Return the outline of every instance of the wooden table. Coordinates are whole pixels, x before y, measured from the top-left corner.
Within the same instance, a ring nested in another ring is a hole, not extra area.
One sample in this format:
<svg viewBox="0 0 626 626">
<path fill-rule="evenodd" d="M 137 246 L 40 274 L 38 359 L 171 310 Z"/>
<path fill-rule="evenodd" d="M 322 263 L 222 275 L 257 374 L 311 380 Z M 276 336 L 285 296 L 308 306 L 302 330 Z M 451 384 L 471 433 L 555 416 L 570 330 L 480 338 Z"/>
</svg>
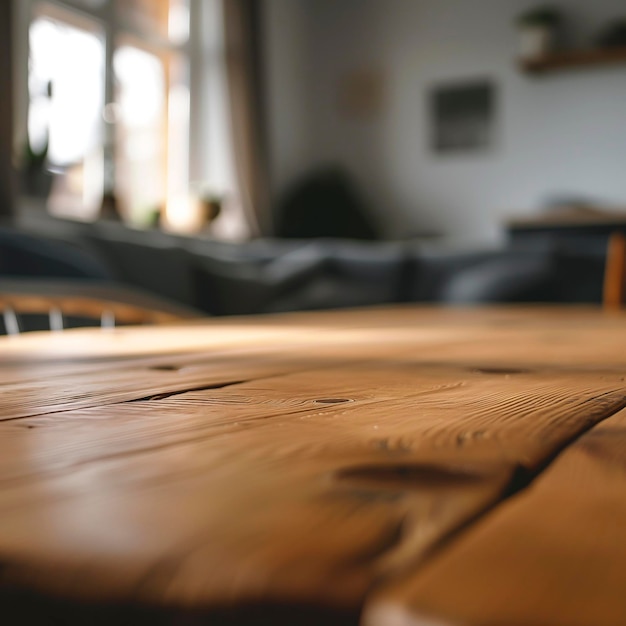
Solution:
<svg viewBox="0 0 626 626">
<path fill-rule="evenodd" d="M 174 326 L 24 335 L 0 341 L 0 622 L 8 624 L 362 624 L 367 626 L 502 625 L 626 625 L 626 316 L 589 309 L 519 309 L 453 310 L 398 308 L 209 321 Z"/>
</svg>

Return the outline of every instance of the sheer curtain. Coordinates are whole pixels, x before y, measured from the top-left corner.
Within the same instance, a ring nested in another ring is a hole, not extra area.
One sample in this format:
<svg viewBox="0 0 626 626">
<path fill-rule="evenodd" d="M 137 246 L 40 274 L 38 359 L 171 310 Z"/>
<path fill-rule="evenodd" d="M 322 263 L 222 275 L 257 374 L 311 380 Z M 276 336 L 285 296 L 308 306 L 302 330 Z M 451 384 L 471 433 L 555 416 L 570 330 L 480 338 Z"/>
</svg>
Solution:
<svg viewBox="0 0 626 626">
<path fill-rule="evenodd" d="M 272 234 L 272 226 L 270 217 L 266 150 L 263 117 L 261 38 L 261 2 L 257 0 L 222 0 L 224 33 L 226 78 L 228 89 L 233 159 L 240 199 L 253 236 Z"/>
</svg>

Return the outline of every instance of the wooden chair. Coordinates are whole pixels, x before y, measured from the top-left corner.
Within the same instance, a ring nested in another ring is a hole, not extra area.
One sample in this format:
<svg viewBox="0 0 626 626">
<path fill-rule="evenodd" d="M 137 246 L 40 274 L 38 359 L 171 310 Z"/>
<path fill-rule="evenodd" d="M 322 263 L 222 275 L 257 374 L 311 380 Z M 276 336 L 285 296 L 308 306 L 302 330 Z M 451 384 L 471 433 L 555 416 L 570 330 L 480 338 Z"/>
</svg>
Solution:
<svg viewBox="0 0 626 626">
<path fill-rule="evenodd" d="M 115 284 L 80 280 L 73 281 L 31 280 L 9 280 L 1 279 L 0 284 L 0 306 L 6 334 L 15 335 L 25 331 L 21 318 L 27 315 L 47 316 L 47 330 L 60 331 L 66 327 L 65 320 L 69 318 L 84 320 L 93 320 L 103 328 L 110 328 L 118 325 L 171 323 L 200 317 L 201 313 L 134 289 Z"/>
<path fill-rule="evenodd" d="M 606 310 L 617 310 L 621 309 L 624 298 L 624 294 L 626 286 L 626 236 L 621 232 L 613 232 L 610 237 L 607 248 L 603 290 L 603 308 Z"/>
</svg>

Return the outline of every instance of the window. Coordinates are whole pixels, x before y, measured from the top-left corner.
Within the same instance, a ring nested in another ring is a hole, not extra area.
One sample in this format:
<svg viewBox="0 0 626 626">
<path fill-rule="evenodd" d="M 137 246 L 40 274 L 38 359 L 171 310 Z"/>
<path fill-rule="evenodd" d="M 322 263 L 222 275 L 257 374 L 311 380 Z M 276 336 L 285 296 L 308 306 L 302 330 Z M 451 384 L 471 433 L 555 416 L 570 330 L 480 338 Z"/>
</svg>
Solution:
<svg viewBox="0 0 626 626">
<path fill-rule="evenodd" d="M 158 216 L 166 217 L 168 204 L 176 204 L 189 190 L 189 141 L 190 95 L 189 91 L 190 41 L 189 0 L 28 0 L 26 4 L 28 31 L 27 137 L 23 151 L 25 191 L 47 198 L 48 209 L 54 214 L 82 219 L 95 219 L 103 206 L 112 205 L 124 220 L 138 226 L 154 223 Z"/>
<path fill-rule="evenodd" d="M 36 185 L 34 191 L 49 196 L 50 209 L 54 211 L 60 203 L 69 215 L 88 215 L 99 209 L 103 193 L 102 119 L 101 115 L 104 104 L 104 64 L 105 52 L 102 29 L 97 22 L 85 19 L 78 19 L 55 10 L 33 16 L 29 31 L 30 46 L 28 87 L 29 91 L 28 132 L 30 183 Z M 45 157 L 48 166 L 43 170 Z"/>
</svg>

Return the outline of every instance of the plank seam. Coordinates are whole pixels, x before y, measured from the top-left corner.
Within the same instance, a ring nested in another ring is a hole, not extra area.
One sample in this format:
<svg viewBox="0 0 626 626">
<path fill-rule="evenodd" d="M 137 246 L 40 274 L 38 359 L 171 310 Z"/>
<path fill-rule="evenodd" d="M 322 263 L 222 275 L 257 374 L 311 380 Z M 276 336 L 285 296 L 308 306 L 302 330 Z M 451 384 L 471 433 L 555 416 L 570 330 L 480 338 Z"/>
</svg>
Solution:
<svg viewBox="0 0 626 626">
<path fill-rule="evenodd" d="M 571 446 L 601 423 L 615 416 L 626 408 L 626 395 L 620 402 L 604 415 L 583 424 L 578 432 L 562 441 L 534 470 L 519 463 L 512 469 L 510 478 L 500 496 L 482 509 L 470 516 L 430 545 L 418 558 L 417 567 L 423 568 L 451 543 L 455 541 L 461 534 L 471 531 L 472 527 L 511 499 L 522 493 L 528 488 Z M 394 579 L 399 579 L 408 572 L 415 570 L 416 562 L 407 562 L 402 567 L 394 569 L 393 573 L 383 574 L 376 580 L 372 584 L 365 594 L 361 610 L 369 603 L 371 595 Z M 613 392 L 607 392 L 594 397 L 593 400 L 607 395 Z"/>
</svg>

